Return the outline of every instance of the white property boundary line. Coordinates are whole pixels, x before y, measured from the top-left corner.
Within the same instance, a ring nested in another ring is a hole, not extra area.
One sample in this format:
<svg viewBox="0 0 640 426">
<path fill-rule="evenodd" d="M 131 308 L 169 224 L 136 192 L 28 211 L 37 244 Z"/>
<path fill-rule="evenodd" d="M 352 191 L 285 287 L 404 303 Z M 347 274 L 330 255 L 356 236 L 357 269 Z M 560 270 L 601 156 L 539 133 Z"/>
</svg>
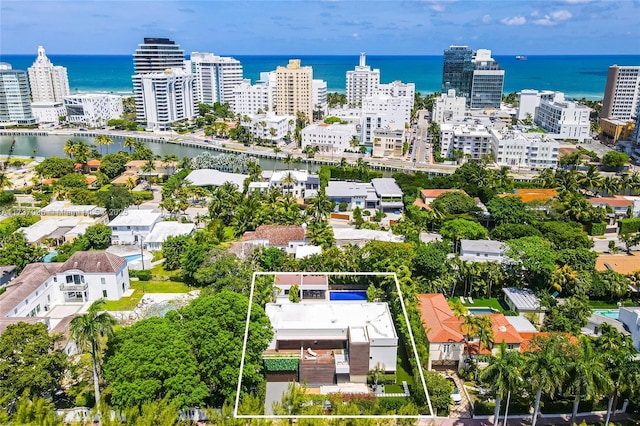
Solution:
<svg viewBox="0 0 640 426">
<path fill-rule="evenodd" d="M 431 419 L 435 421 L 435 417 L 430 398 L 427 388 L 422 365 L 418 353 L 413 333 L 404 302 L 403 295 L 396 274 L 392 272 L 254 272 L 252 278 L 247 315 L 239 375 L 236 396 L 233 413 L 233 418 L 250 419 L 291 419 L 304 418 L 311 419 L 315 418 L 322 419 L 330 418 L 343 419 L 362 418 L 381 419 L 385 418 L 394 419 L 423 419 L 428 417 L 424 415 L 333 415 L 329 416 L 321 415 L 262 415 L 238 414 L 238 410 L 243 372 L 248 339 L 249 324 L 253 299 L 256 276 L 283 275 L 314 275 L 337 276 L 388 276 L 393 277 L 401 304 L 414 355 L 418 368 L 421 382 L 427 401 Z"/>
</svg>

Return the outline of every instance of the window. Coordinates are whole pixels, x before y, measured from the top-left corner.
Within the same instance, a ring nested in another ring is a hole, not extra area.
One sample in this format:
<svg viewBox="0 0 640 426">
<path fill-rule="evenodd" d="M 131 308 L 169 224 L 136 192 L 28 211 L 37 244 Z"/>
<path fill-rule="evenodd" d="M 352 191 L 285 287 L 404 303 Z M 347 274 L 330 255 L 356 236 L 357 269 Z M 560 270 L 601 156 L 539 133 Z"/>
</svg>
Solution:
<svg viewBox="0 0 640 426">
<path fill-rule="evenodd" d="M 106 284 L 106 279 L 103 277 L 101 277 L 101 284 L 104 285 Z"/>
<path fill-rule="evenodd" d="M 102 293 L 103 297 L 106 298 L 108 297 L 108 293 L 107 290 L 103 290 Z"/>
<path fill-rule="evenodd" d="M 442 352 L 445 353 L 450 353 L 452 348 L 451 345 L 452 344 L 443 344 L 442 347 Z"/>
</svg>

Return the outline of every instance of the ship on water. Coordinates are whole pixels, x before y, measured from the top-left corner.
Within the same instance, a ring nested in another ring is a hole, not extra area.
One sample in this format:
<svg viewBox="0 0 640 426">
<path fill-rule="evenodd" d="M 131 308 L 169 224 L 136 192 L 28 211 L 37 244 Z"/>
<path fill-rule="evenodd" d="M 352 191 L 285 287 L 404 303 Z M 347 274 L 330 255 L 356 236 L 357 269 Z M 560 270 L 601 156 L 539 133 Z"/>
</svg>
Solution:
<svg viewBox="0 0 640 426">
<path fill-rule="evenodd" d="M 527 60 L 527 56 L 522 55 L 518 55 L 514 58 L 516 58 L 516 60 Z"/>
</svg>

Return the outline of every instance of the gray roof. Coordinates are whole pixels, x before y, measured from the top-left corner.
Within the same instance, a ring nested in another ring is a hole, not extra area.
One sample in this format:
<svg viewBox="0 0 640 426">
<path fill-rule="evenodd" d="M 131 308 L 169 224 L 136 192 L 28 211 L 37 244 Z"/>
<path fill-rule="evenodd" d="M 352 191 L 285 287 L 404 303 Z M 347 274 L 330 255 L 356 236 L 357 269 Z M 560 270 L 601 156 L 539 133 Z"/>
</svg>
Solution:
<svg viewBox="0 0 640 426">
<path fill-rule="evenodd" d="M 331 198 L 358 197 L 362 197 L 371 198 L 370 195 L 373 195 L 373 199 L 377 200 L 375 194 L 375 190 L 372 185 L 368 183 L 364 183 L 341 181 L 329 181 L 325 191 L 327 196 Z"/>
<path fill-rule="evenodd" d="M 384 197 L 402 197 L 403 193 L 402 191 L 393 178 L 374 178 L 371 182 L 376 191 L 379 196 Z"/>
<path fill-rule="evenodd" d="M 213 169 L 199 169 L 191 172 L 185 179 L 195 186 L 220 186 L 227 182 L 230 182 L 238 186 L 239 190 L 243 188 L 245 179 L 248 178 L 248 175 L 224 172 Z"/>
<path fill-rule="evenodd" d="M 518 311 L 533 311 L 539 309 L 540 305 L 539 303 L 539 299 L 531 290 L 527 289 L 520 289 L 513 287 L 506 288 L 502 288 L 505 295 L 511 301 Z"/>
<path fill-rule="evenodd" d="M 44 283 L 48 279 L 55 274 L 62 263 L 32 263 L 25 267 L 18 277 L 5 286 L 6 290 L 0 297 L 0 318 L 4 318 L 20 303 Z"/>
<path fill-rule="evenodd" d="M 93 251 L 80 251 L 74 253 L 68 260 L 61 265 L 58 271 L 61 273 L 70 270 L 79 270 L 88 273 L 115 273 L 128 264 L 124 258 L 107 252 Z"/>
<path fill-rule="evenodd" d="M 505 316 L 506 320 L 515 328 L 518 333 L 527 332 L 531 332 L 533 333 L 538 331 L 533 324 L 529 320 L 522 316 Z"/>
<path fill-rule="evenodd" d="M 479 252 L 483 253 L 486 252 L 493 253 L 500 252 L 504 252 L 505 248 L 505 244 L 503 242 L 495 240 L 468 240 L 464 239 L 460 241 L 460 250 L 463 251 Z"/>
</svg>

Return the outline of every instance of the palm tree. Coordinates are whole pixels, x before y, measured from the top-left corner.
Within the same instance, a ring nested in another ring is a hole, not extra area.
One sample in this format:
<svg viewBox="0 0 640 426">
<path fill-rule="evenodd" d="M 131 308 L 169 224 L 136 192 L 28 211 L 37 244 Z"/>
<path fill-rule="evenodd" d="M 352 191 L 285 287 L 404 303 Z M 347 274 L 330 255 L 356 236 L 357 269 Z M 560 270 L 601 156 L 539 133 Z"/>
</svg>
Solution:
<svg viewBox="0 0 640 426">
<path fill-rule="evenodd" d="M 530 351 L 526 354 L 523 372 L 523 377 L 529 377 L 531 384 L 536 391 L 536 395 L 532 420 L 532 426 L 536 425 L 537 419 L 539 412 L 541 396 L 543 392 L 548 395 L 553 395 L 556 391 L 560 390 L 568 375 L 568 371 L 563 360 L 564 350 L 568 342 L 567 338 L 561 335 L 554 335 L 547 337 L 537 337 L 532 340 Z"/>
<path fill-rule="evenodd" d="M 598 188 L 602 180 L 602 178 L 599 173 L 596 166 L 591 165 L 585 174 L 581 174 L 578 178 L 578 182 L 584 191 L 594 191 L 595 188 Z"/>
<path fill-rule="evenodd" d="M 275 144 L 275 138 L 277 134 L 277 132 L 275 128 L 271 127 L 269 129 L 269 135 L 271 136 L 271 140 L 272 144 Z"/>
<path fill-rule="evenodd" d="M 155 170 L 155 165 L 153 161 L 154 160 L 149 160 L 142 166 L 141 171 L 145 174 L 145 178 L 147 182 L 147 187 L 150 187 L 150 183 L 149 174 L 153 171 Z"/>
<path fill-rule="evenodd" d="M 458 298 L 453 298 L 448 301 L 448 303 L 453 313 L 456 317 L 460 317 L 464 316 L 468 314 L 468 309 L 463 305 L 462 301 Z"/>
<path fill-rule="evenodd" d="M 169 166 L 171 166 L 172 174 L 175 172 L 176 164 L 179 160 L 178 156 L 175 154 L 166 154 L 162 159 L 162 165 L 165 169 Z"/>
<path fill-rule="evenodd" d="M 117 322 L 111 315 L 106 312 L 102 312 L 106 302 L 102 298 L 91 304 L 87 311 L 87 313 L 73 318 L 70 323 L 70 332 L 71 336 L 76 342 L 79 348 L 84 352 L 89 351 L 92 358 L 93 377 L 96 406 L 99 406 L 100 399 L 99 378 L 99 355 L 102 349 L 102 345 L 101 338 L 105 337 L 110 338 L 113 334 L 113 328 Z"/>
<path fill-rule="evenodd" d="M 278 154 L 283 150 L 278 146 L 277 145 L 273 147 L 273 151 L 275 155 L 274 170 L 275 171 L 278 160 Z"/>
<path fill-rule="evenodd" d="M 0 191 L 7 187 L 11 187 L 12 185 L 12 183 L 4 173 L 3 171 L 1 174 L 0 172 Z"/>
<path fill-rule="evenodd" d="M 619 193 L 620 189 L 620 182 L 618 178 L 611 176 L 607 176 L 603 178 L 599 187 L 601 196 L 603 194 L 610 197 L 615 195 Z"/>
<path fill-rule="evenodd" d="M 127 189 L 131 190 L 136 186 L 136 182 L 133 177 L 128 177 L 125 183 L 125 185 L 127 188 Z"/>
<path fill-rule="evenodd" d="M 352 135 L 350 140 L 349 143 L 350 147 L 355 148 L 356 148 L 361 144 L 357 135 Z"/>
<path fill-rule="evenodd" d="M 557 185 L 555 180 L 554 169 L 548 168 L 543 170 L 534 178 L 533 182 L 539 184 L 544 188 L 555 188 Z"/>
<path fill-rule="evenodd" d="M 70 157 L 71 159 L 74 154 L 74 150 L 76 142 L 70 139 L 65 142 L 65 143 L 63 147 L 63 152 Z"/>
<path fill-rule="evenodd" d="M 291 193 L 291 190 L 293 187 L 297 182 L 297 180 L 295 176 L 292 172 L 288 172 L 282 179 L 281 181 L 281 185 L 288 190 L 288 193 Z"/>
<path fill-rule="evenodd" d="M 291 169 L 290 168 L 290 164 L 293 162 L 293 155 L 290 153 L 289 152 L 283 160 L 282 159 L 283 163 L 287 164 L 287 170 Z"/>
<path fill-rule="evenodd" d="M 130 155 L 132 151 L 132 149 L 136 146 L 136 142 L 134 138 L 132 137 L 126 137 L 123 144 L 124 147 L 128 147 L 129 149 Z"/>
<path fill-rule="evenodd" d="M 100 145 L 104 145 L 107 147 L 106 149 L 107 154 L 108 152 L 108 145 L 114 144 L 113 143 L 113 139 L 106 135 L 97 135 L 95 139 L 96 143 Z"/>
<path fill-rule="evenodd" d="M 585 336 L 581 336 L 579 342 L 575 356 L 570 358 L 569 370 L 570 378 L 570 388 L 575 394 L 571 421 L 571 425 L 575 424 L 579 404 L 581 395 L 584 395 L 593 397 L 600 394 L 606 394 L 612 386 L 612 382 L 605 369 L 602 354 L 594 350 L 590 340 Z"/>
<path fill-rule="evenodd" d="M 522 364 L 522 359 L 518 351 L 508 351 L 506 343 L 502 342 L 499 347 L 498 352 L 491 360 L 488 366 L 482 372 L 480 377 L 483 382 L 490 383 L 496 394 L 496 406 L 494 414 L 494 426 L 498 425 L 501 401 L 506 395 L 507 399 L 503 424 L 506 426 L 511 392 L 519 387 L 521 380 L 520 368 Z"/>
<path fill-rule="evenodd" d="M 304 148 L 304 152 L 308 159 L 309 159 L 313 158 L 316 152 L 316 147 L 310 146 L 312 145 L 308 145 Z"/>
</svg>

